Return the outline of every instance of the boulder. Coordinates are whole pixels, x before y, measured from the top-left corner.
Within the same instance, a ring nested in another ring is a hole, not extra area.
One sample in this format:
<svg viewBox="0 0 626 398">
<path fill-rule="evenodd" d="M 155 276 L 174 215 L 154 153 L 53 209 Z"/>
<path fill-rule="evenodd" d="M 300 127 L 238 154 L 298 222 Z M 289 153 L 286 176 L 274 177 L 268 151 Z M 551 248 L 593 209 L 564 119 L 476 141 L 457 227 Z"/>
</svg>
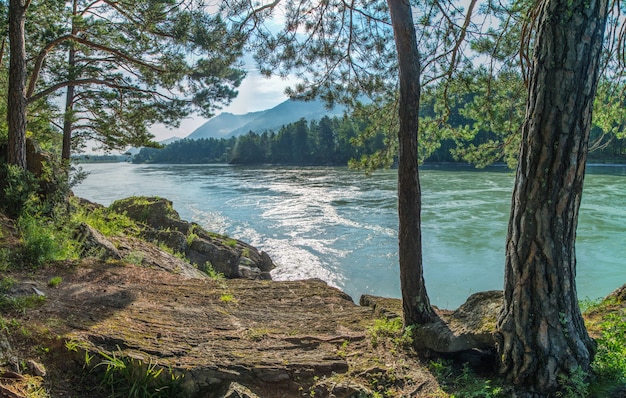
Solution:
<svg viewBox="0 0 626 398">
<path fill-rule="evenodd" d="M 179 214 L 173 209 L 172 202 L 166 199 L 155 197 L 135 197 L 116 201 L 110 206 L 110 210 L 125 214 L 130 218 L 146 225 L 143 231 L 143 237 L 150 241 L 165 245 L 177 253 L 184 254 L 188 260 L 202 270 L 208 271 L 209 267 L 216 272 L 223 274 L 227 278 L 237 278 L 266 280 L 271 279 L 270 272 L 275 266 L 269 255 L 244 242 L 206 231 L 196 224 L 181 220 Z"/>
<path fill-rule="evenodd" d="M 119 200 L 117 200 L 109 206 L 110 210 L 123 214 L 136 221 L 140 222 L 157 230 L 175 230 L 187 235 L 191 226 L 191 224 L 181 220 L 179 215 L 173 207 L 173 203 L 167 199 L 156 197 L 133 197 Z"/>
<path fill-rule="evenodd" d="M 132 260 L 141 266 L 156 269 L 160 269 L 172 273 L 184 276 L 189 278 L 204 279 L 208 277 L 206 273 L 202 272 L 188 262 L 170 253 L 161 249 L 155 245 L 151 244 L 139 239 L 130 237 L 116 237 L 111 239 L 115 242 L 118 247 L 123 259 L 127 261 Z"/>
<path fill-rule="evenodd" d="M 115 246 L 102 234 L 97 230 L 85 223 L 81 223 L 76 230 L 75 237 L 77 241 L 81 243 L 82 247 L 81 254 L 84 257 L 90 256 L 102 259 L 114 259 L 118 260 L 122 258 L 122 256 Z"/>
<path fill-rule="evenodd" d="M 224 393 L 223 398 L 260 398 L 260 397 L 247 388 L 233 381 L 230 385 L 227 391 Z"/>
<path fill-rule="evenodd" d="M 445 311 L 438 311 L 439 318 L 436 322 L 414 328 L 413 333 L 414 345 L 419 349 L 428 349 L 442 353 L 451 353 L 475 350 L 490 350 L 495 349 L 495 341 L 494 334 L 496 330 L 496 322 L 503 305 L 503 291 L 488 291 L 476 293 L 469 297 L 463 305 L 453 312 Z"/>
</svg>

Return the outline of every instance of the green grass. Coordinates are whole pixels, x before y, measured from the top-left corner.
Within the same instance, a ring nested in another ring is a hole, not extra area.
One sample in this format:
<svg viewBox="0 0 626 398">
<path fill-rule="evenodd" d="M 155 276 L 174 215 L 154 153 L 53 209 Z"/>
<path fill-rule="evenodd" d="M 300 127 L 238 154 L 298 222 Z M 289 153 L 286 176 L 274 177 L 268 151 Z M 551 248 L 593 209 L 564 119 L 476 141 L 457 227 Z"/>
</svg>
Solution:
<svg viewBox="0 0 626 398">
<path fill-rule="evenodd" d="M 62 278 L 58 276 L 51 278 L 48 282 L 48 286 L 52 288 L 56 288 L 62 282 Z"/>
<path fill-rule="evenodd" d="M 23 265 L 28 267 L 37 268 L 51 261 L 56 261 L 61 260 L 78 258 L 79 248 L 78 242 L 72 239 L 72 230 L 66 226 L 62 226 L 54 225 L 62 223 L 48 218 L 28 215 L 24 215 L 19 218 L 17 225 L 21 236 L 22 247 L 19 256 Z"/>
<path fill-rule="evenodd" d="M 391 319 L 376 319 L 374 325 L 368 329 L 368 333 L 371 345 L 375 348 L 381 343 L 388 341 L 391 343 L 394 348 L 400 348 L 409 347 L 412 343 L 412 328 L 410 327 L 404 328 L 402 319 L 399 317 Z"/>
<path fill-rule="evenodd" d="M 144 256 L 143 253 L 136 251 L 132 251 L 124 257 L 124 261 L 131 264 L 138 265 L 138 266 L 142 264 Z"/>
<path fill-rule="evenodd" d="M 225 277 L 223 273 L 219 272 L 216 271 L 213 266 L 208 260 L 203 267 L 200 269 L 204 272 L 212 279 L 217 280 L 221 280 L 225 279 Z"/>
<path fill-rule="evenodd" d="M 230 294 L 226 293 L 228 294 L 222 294 L 220 297 L 220 301 L 224 303 L 236 302 L 234 295 Z"/>
<path fill-rule="evenodd" d="M 124 235 L 137 236 L 139 235 L 140 230 L 136 223 L 128 217 L 124 215 L 110 211 L 105 208 L 98 208 L 94 210 L 89 210 L 82 208 L 78 208 L 72 215 L 72 221 L 77 224 L 82 222 L 90 226 L 106 236 L 120 236 Z"/>
<path fill-rule="evenodd" d="M 589 388 L 592 395 L 598 397 L 605 396 L 616 388 L 626 386 L 626 316 L 622 309 L 622 314 L 610 314 L 604 317 L 603 321 L 600 326 L 602 331 L 601 336 L 597 339 L 598 349 L 592 367 L 594 378 Z"/>
<path fill-rule="evenodd" d="M 35 308 L 44 303 L 46 299 L 45 297 L 34 294 L 28 296 L 16 297 L 10 297 L 0 293 L 0 312 L 6 313 L 11 312 L 23 312 L 29 309 Z"/>
<path fill-rule="evenodd" d="M 156 398 L 179 397 L 183 393 L 182 386 L 183 375 L 177 375 L 170 369 L 163 368 L 151 361 L 147 363 L 137 359 L 129 358 L 119 354 L 113 353 L 112 354 L 100 353 L 102 359 L 94 368 L 104 367 L 104 370 L 101 375 L 102 379 L 102 384 L 109 392 L 109 396 L 113 398 L 119 397 L 150 398 Z"/>
<path fill-rule="evenodd" d="M 8 292 L 17 282 L 17 280 L 9 276 L 4 276 L 0 278 L 0 294 Z"/>
<path fill-rule="evenodd" d="M 498 380 L 493 380 L 477 376 L 466 362 L 460 368 L 449 360 L 438 359 L 429 362 L 428 368 L 438 381 L 443 391 L 451 397 L 482 398 L 509 397 L 505 393 L 502 382 Z"/>
</svg>

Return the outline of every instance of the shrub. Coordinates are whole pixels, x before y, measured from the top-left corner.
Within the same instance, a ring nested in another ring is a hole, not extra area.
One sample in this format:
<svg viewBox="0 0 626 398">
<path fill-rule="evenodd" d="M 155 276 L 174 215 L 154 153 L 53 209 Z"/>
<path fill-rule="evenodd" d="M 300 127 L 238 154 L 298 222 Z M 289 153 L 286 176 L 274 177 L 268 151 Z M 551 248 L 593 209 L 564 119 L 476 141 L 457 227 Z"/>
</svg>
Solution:
<svg viewBox="0 0 626 398">
<path fill-rule="evenodd" d="M 24 265 L 35 267 L 40 267 L 45 263 L 51 261 L 64 259 L 72 255 L 75 250 L 74 243 L 63 231 L 57 230 L 50 221 L 44 218 L 38 218 L 31 215 L 22 215 L 18 221 L 18 228 L 22 236 L 21 260 Z"/>
<path fill-rule="evenodd" d="M 605 321 L 601 324 L 602 332 L 601 337 L 597 339 L 598 346 L 598 350 L 591 367 L 598 378 L 598 384 L 618 385 L 626 383 L 626 320 L 621 316 L 617 314 L 611 314 L 606 316 Z"/>
<path fill-rule="evenodd" d="M 51 278 L 48 282 L 48 286 L 54 288 L 58 286 L 62 281 L 62 278 L 58 276 Z"/>
<path fill-rule="evenodd" d="M 33 210 L 38 201 L 38 197 L 37 193 L 39 186 L 38 182 L 33 174 L 14 165 L 2 164 L 0 168 L 0 209 L 8 216 L 12 218 L 17 218 L 24 213 Z"/>
</svg>

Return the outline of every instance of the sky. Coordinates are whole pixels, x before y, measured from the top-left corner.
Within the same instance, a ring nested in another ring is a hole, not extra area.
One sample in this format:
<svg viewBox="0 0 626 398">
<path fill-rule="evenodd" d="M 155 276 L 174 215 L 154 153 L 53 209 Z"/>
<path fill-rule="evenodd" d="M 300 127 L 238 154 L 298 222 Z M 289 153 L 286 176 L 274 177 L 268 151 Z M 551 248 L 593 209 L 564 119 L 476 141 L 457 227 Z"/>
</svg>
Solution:
<svg viewBox="0 0 626 398">
<path fill-rule="evenodd" d="M 247 75 L 238 89 L 239 94 L 230 104 L 215 112 L 216 115 L 222 112 L 227 112 L 235 114 L 242 114 L 269 109 L 289 99 L 284 93 L 285 88 L 289 85 L 289 80 L 275 76 L 271 78 L 267 78 L 261 75 L 256 68 L 247 67 Z M 189 135 L 197 128 L 209 120 L 197 115 L 181 121 L 179 128 L 173 129 L 168 128 L 162 125 L 156 125 L 151 128 L 151 132 L 155 135 L 155 141 L 161 141 L 171 137 L 176 137 L 183 138 Z"/>
</svg>

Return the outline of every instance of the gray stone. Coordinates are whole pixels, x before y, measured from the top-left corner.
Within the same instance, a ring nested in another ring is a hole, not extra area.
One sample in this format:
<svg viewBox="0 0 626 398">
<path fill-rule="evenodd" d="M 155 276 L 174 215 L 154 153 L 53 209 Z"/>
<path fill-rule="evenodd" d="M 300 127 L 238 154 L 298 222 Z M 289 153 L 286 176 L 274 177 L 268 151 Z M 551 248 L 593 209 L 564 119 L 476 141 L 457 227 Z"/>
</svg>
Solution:
<svg viewBox="0 0 626 398">
<path fill-rule="evenodd" d="M 438 321 L 429 324 L 415 327 L 413 331 L 414 345 L 420 349 L 429 349 L 437 352 L 450 353 L 472 350 L 486 350 L 495 348 L 495 341 L 494 334 L 496 330 L 496 322 L 503 305 L 503 293 L 499 291 L 478 292 L 469 297 L 465 303 L 455 311 L 448 313 L 440 310 Z"/>
<path fill-rule="evenodd" d="M 228 389 L 222 398 L 260 398 L 259 396 L 253 393 L 250 389 L 235 382 L 230 384 Z"/>
<path fill-rule="evenodd" d="M 97 230 L 85 223 L 81 223 L 78 227 L 76 233 L 76 238 L 82 245 L 82 255 L 88 257 L 96 257 L 102 259 L 114 259 L 118 260 L 122 258 L 120 253 L 114 245 L 102 234 Z"/>
<path fill-rule="evenodd" d="M 34 360 L 31 359 L 26 362 L 28 369 L 32 375 L 41 377 L 45 377 L 47 373 L 46 369 L 44 365 Z"/>
<path fill-rule="evenodd" d="M 227 278 L 266 279 L 271 279 L 270 271 L 276 267 L 269 256 L 244 242 L 208 232 L 196 224 L 181 220 L 179 214 L 173 209 L 171 201 L 155 197 L 137 197 L 117 201 L 110 206 L 111 210 L 125 214 L 132 219 L 144 224 L 142 235 L 147 240 L 164 244 L 176 252 L 183 253 L 190 262 L 202 269 L 209 263 L 215 271 L 221 273 Z"/>
<path fill-rule="evenodd" d="M 8 338 L 5 330 L 0 330 L 0 366 L 6 365 L 12 362 L 12 358 L 13 356 L 11 346 L 8 340 Z"/>
</svg>

